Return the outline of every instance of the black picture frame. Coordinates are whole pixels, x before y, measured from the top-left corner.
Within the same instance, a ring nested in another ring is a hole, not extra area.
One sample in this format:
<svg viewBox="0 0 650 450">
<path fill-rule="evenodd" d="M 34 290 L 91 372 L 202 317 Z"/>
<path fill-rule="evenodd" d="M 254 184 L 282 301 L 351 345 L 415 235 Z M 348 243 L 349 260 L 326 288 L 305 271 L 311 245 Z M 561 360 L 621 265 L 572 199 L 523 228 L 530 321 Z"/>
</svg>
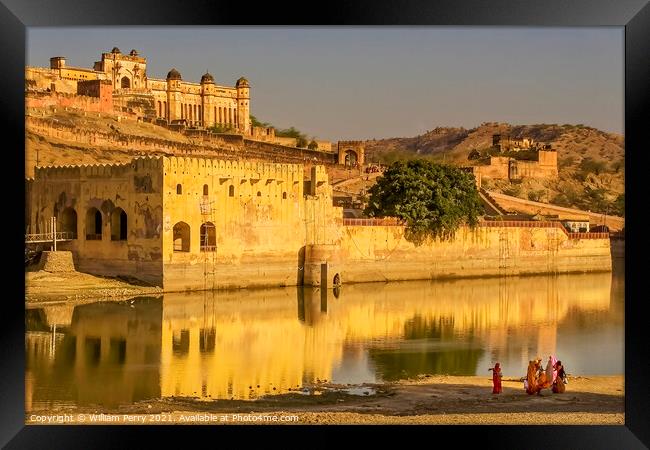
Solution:
<svg viewBox="0 0 650 450">
<path fill-rule="evenodd" d="M 551 26 L 575 27 L 590 26 L 625 26 L 625 130 L 626 152 L 626 191 L 628 210 L 626 233 L 633 243 L 626 251 L 625 354 L 625 426 L 594 426 L 482 427 L 464 426 L 408 427 L 399 435 L 390 427 L 363 427 L 364 439 L 393 436 L 414 443 L 420 440 L 431 445 L 441 445 L 446 438 L 461 439 L 471 436 L 481 447 L 518 448 L 647 448 L 650 444 L 648 401 L 650 397 L 649 351 L 644 332 L 649 320 L 641 311 L 646 298 L 642 293 L 640 279 L 646 266 L 642 257 L 645 248 L 640 215 L 643 196 L 648 192 L 643 183 L 647 144 L 644 119 L 648 114 L 650 75 L 650 7 L 647 0 L 592 1 L 450 0 L 436 2 L 383 0 L 370 2 L 350 1 L 340 4 L 328 3 L 289 7 L 272 4 L 256 7 L 242 2 L 168 1 L 144 0 L 140 1 L 0 0 L 0 15 L 1 106 L 4 125 L 4 178 L 11 176 L 4 189 L 7 208 L 3 230 L 8 237 L 20 235 L 21 220 L 16 219 L 23 206 L 24 187 L 24 80 L 26 27 L 39 26 L 120 25 L 372 25 L 418 25 Z M 7 448 L 97 448 L 132 447 L 134 438 L 153 446 L 153 442 L 179 436 L 189 437 L 189 445 L 200 445 L 200 439 L 208 438 L 213 445 L 222 442 L 225 428 L 192 426 L 179 427 L 71 426 L 24 426 L 24 301 L 24 274 L 18 264 L 19 240 L 5 239 L 3 247 L 9 268 L 6 277 L 14 289 L 4 296 L 1 356 L 3 367 L 0 378 L 0 443 Z M 309 430 L 304 446 L 319 442 L 340 445 L 329 427 L 283 427 L 281 445 L 286 442 L 288 432 Z M 248 427 L 229 428 L 245 446 L 253 434 Z M 268 440 L 280 431 L 278 427 L 255 427 L 255 434 L 263 433 Z M 594 358 L 607 357 L 595 353 Z"/>
</svg>

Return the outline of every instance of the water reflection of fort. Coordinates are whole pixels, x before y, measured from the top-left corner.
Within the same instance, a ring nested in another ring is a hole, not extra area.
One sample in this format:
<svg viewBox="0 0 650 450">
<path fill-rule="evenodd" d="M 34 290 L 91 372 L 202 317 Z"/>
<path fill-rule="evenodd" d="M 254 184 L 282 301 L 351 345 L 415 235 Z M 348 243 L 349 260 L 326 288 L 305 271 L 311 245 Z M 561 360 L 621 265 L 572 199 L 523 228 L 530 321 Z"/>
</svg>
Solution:
<svg viewBox="0 0 650 450">
<path fill-rule="evenodd" d="M 610 318 L 611 273 L 546 277 L 347 285 L 339 292 L 290 288 L 284 289 L 183 294 L 166 294 L 163 299 L 139 299 L 132 303 L 99 303 L 74 307 L 57 306 L 27 311 L 27 360 L 27 407 L 47 407 L 49 400 L 82 404 L 115 405 L 161 396 L 197 396 L 215 398 L 250 398 L 266 393 L 280 393 L 316 380 L 331 380 L 333 375 L 363 364 L 380 378 L 393 379 L 420 373 L 475 374 L 478 366 L 493 357 L 523 367 L 536 354 L 556 353 L 558 328 L 590 326 L 577 316 Z"/>
</svg>

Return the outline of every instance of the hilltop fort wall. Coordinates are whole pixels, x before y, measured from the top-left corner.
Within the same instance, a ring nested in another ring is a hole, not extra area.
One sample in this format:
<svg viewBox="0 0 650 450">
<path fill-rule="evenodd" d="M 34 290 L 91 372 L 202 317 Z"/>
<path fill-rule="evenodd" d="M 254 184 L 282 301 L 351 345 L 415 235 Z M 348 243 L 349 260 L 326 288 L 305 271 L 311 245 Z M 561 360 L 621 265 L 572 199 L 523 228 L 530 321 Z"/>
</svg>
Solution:
<svg viewBox="0 0 650 450">
<path fill-rule="evenodd" d="M 217 157 L 225 159 L 236 159 L 241 158 L 263 160 L 278 163 L 322 164 L 329 165 L 336 164 L 337 154 L 302 148 L 289 147 L 268 142 L 246 139 L 239 135 L 207 133 L 192 135 L 188 142 L 181 142 L 169 139 L 130 135 L 116 132 L 110 133 L 77 128 L 73 125 L 50 119 L 28 115 L 25 119 L 27 129 L 39 135 L 99 147 L 110 147 L 130 151 L 140 151 L 158 155 L 163 154 L 182 156 L 202 156 Z M 90 97 L 83 97 L 88 99 L 99 107 L 99 102 Z M 187 130 L 186 136 L 190 137 L 192 130 Z"/>
<path fill-rule="evenodd" d="M 503 156 L 490 156 L 489 164 L 484 165 L 472 166 L 471 169 L 477 178 L 484 177 L 499 179 L 503 179 L 516 180 L 524 178 L 558 178 L 557 154 L 556 150 L 539 149 L 536 161 L 520 160 L 511 157 Z"/>
</svg>

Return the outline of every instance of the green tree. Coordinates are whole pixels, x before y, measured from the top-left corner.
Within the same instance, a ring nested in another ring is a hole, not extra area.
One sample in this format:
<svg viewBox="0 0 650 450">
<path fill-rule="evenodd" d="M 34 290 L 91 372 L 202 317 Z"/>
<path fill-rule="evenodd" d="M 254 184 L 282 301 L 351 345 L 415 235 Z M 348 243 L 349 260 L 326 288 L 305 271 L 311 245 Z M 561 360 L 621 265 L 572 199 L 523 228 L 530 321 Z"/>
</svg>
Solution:
<svg viewBox="0 0 650 450">
<path fill-rule="evenodd" d="M 276 127 L 275 135 L 281 137 L 290 137 L 295 138 L 297 139 L 302 138 L 306 140 L 306 136 L 298 130 L 292 126 L 293 127 L 291 127 L 287 129 L 277 129 Z"/>
<path fill-rule="evenodd" d="M 318 144 L 313 138 L 309 143 L 307 147 L 308 149 L 313 150 L 317 150 L 318 148 Z"/>
<path fill-rule="evenodd" d="M 371 217 L 383 217 L 388 216 L 400 218 L 406 222 L 406 238 L 417 245 L 421 244 L 428 238 L 450 239 L 457 229 L 465 223 L 474 228 L 478 222 L 478 217 L 483 211 L 473 175 L 451 166 L 437 164 L 427 160 L 418 159 L 405 162 L 398 161 L 392 164 L 370 189 L 368 205 L 363 212 Z"/>
<path fill-rule="evenodd" d="M 266 122 L 260 122 L 255 116 L 251 115 L 250 115 L 251 126 L 258 127 L 272 127 L 272 125 L 270 123 Z"/>
<path fill-rule="evenodd" d="M 614 204 L 615 214 L 624 217 L 625 215 L 625 193 L 621 193 L 614 202 Z"/>
<path fill-rule="evenodd" d="M 303 148 L 307 147 L 308 143 L 306 139 L 302 136 L 300 136 L 296 138 L 296 147 Z"/>
</svg>

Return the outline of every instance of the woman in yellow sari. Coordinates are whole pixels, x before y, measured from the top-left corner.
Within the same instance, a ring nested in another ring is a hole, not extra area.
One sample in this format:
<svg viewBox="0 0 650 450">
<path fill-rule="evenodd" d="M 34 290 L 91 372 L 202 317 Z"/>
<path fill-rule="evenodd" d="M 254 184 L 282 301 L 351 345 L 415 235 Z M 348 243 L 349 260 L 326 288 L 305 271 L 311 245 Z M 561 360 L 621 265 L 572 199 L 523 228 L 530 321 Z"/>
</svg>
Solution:
<svg viewBox="0 0 650 450">
<path fill-rule="evenodd" d="M 527 380 L 526 391 L 530 396 L 539 392 L 537 384 L 537 376 L 538 364 L 536 360 L 529 361 L 526 382 Z"/>
</svg>

